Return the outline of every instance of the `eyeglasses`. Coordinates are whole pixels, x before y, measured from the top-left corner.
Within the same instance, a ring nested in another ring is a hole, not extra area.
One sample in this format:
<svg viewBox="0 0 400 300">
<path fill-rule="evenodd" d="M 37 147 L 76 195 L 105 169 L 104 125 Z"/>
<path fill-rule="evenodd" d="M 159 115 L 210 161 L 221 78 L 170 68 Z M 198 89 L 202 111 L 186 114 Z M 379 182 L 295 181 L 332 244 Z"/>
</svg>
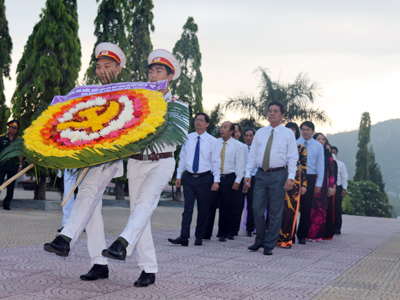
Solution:
<svg viewBox="0 0 400 300">
<path fill-rule="evenodd" d="M 196 119 L 193 121 L 198 122 L 205 122 L 205 120 L 203 119 Z"/>
</svg>

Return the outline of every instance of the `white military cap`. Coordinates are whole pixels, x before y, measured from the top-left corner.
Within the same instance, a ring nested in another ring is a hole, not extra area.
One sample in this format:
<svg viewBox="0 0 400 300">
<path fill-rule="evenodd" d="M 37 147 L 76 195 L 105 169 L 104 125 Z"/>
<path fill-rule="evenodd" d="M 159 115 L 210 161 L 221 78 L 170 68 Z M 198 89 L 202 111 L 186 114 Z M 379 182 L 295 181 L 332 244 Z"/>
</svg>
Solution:
<svg viewBox="0 0 400 300">
<path fill-rule="evenodd" d="M 173 73 L 173 80 L 178 79 L 181 73 L 181 68 L 178 61 L 173 54 L 166 50 L 162 49 L 158 49 L 153 51 L 149 54 L 148 60 L 148 64 L 149 66 L 153 64 L 162 64 L 167 66 L 171 68 Z"/>
<path fill-rule="evenodd" d="M 103 42 L 103 43 L 98 44 L 95 49 L 95 53 L 96 59 L 98 59 L 102 57 L 109 57 L 113 59 L 119 63 L 121 67 L 125 66 L 127 60 L 125 55 L 123 51 L 116 45 L 112 43 L 107 42 Z"/>
</svg>

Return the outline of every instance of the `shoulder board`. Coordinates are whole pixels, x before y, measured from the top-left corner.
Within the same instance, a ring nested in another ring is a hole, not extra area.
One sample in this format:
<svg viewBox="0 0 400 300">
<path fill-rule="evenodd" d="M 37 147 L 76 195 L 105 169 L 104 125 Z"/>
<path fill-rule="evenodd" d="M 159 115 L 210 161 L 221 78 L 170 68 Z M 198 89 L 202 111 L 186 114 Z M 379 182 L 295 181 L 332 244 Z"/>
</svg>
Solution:
<svg viewBox="0 0 400 300">
<path fill-rule="evenodd" d="M 5 137 L 7 135 L 5 134 L 1 135 L 0 134 L 0 138 L 3 137 Z"/>
<path fill-rule="evenodd" d="M 171 102 L 176 102 L 181 104 L 188 105 L 184 102 L 179 100 L 174 97 L 172 97 L 171 100 Z"/>
</svg>

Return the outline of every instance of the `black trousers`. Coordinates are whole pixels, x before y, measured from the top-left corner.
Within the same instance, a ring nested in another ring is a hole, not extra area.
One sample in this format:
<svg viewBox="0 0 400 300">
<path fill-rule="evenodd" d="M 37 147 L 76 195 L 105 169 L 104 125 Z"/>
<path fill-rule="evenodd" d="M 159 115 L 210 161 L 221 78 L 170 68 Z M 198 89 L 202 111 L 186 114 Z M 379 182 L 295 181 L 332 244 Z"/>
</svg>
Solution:
<svg viewBox="0 0 400 300">
<path fill-rule="evenodd" d="M 238 232 L 240 228 L 240 225 L 243 211 L 246 194 L 243 194 L 243 189 L 244 181 L 243 178 L 240 184 L 239 189 L 236 194 L 237 194 L 236 197 L 232 197 L 232 215 L 231 224 L 229 230 L 228 235 L 234 236 L 238 235 Z"/>
<path fill-rule="evenodd" d="M 297 235 L 298 239 L 306 239 L 308 235 L 310 225 L 311 209 L 311 205 L 314 197 L 314 193 L 316 180 L 316 175 L 307 175 L 307 190 L 305 194 L 301 196 L 300 201 L 300 218 L 299 225 L 297 231 Z"/>
<path fill-rule="evenodd" d="M 181 238 L 186 239 L 190 239 L 190 229 L 195 201 L 197 198 L 197 210 L 198 210 L 196 227 L 195 234 L 196 239 L 203 239 L 205 232 L 207 223 L 206 223 L 208 214 L 209 206 L 211 195 L 211 189 L 213 182 L 213 176 L 211 173 L 202 177 L 198 178 L 194 178 L 185 172 L 182 177 L 184 192 L 185 203 L 184 204 L 184 212 L 182 213 Z"/>
<path fill-rule="evenodd" d="M 7 186 L 7 191 L 6 196 L 3 201 L 3 207 L 5 208 L 9 208 L 10 206 L 10 204 L 13 198 L 14 191 L 15 185 L 15 181 L 12 182 L 12 183 Z M 4 181 L 5 176 L 7 175 L 7 180 L 17 174 L 17 172 L 6 170 L 4 170 L 0 169 L 0 185 L 2 185 Z"/>
<path fill-rule="evenodd" d="M 216 210 L 219 206 L 219 217 L 218 226 L 219 228 L 218 233 L 219 237 L 225 238 L 228 236 L 232 218 L 232 200 L 240 196 L 239 191 L 233 190 L 232 188 L 235 181 L 236 176 L 234 173 L 223 177 L 222 175 L 219 186 L 219 190 L 215 192 L 211 192 L 211 202 L 209 208 L 206 230 L 205 237 L 207 239 L 211 238 L 215 219 Z"/>
<path fill-rule="evenodd" d="M 334 230 L 336 231 L 340 231 L 342 226 L 342 201 L 343 199 L 342 194 L 343 188 L 340 184 L 340 186 L 337 186 L 336 190 L 334 206 L 334 218 L 335 216 L 334 223 Z"/>
<path fill-rule="evenodd" d="M 255 176 L 252 176 L 251 179 L 251 186 L 248 190 L 247 194 L 243 194 L 247 197 L 247 211 L 246 230 L 248 232 L 254 232 L 255 226 L 254 222 L 253 205 L 253 194 L 255 182 Z"/>
</svg>

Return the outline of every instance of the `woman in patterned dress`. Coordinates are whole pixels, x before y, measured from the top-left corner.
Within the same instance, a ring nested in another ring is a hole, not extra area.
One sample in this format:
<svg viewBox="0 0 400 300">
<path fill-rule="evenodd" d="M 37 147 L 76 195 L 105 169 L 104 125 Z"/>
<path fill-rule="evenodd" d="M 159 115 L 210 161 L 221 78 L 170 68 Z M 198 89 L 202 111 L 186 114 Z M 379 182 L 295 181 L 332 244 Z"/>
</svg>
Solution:
<svg viewBox="0 0 400 300">
<path fill-rule="evenodd" d="M 325 148 L 326 140 L 325 136 L 321 133 L 317 133 L 312 137 L 319 142 L 324 146 L 325 152 L 325 172 L 324 180 L 323 184 L 319 193 L 314 195 L 313 201 L 311 205 L 311 210 L 310 227 L 308 237 L 309 240 L 320 241 L 323 239 L 325 230 L 327 213 L 328 205 L 328 198 L 335 194 L 335 178 L 334 161 L 330 151 Z"/>
<path fill-rule="evenodd" d="M 300 195 L 303 195 L 306 191 L 307 184 L 306 180 L 307 160 L 307 155 L 306 150 L 304 146 L 298 144 L 299 158 L 297 166 L 297 170 L 294 182 L 293 188 L 286 193 L 284 210 L 281 228 L 278 243 L 281 247 L 290 249 L 292 247 L 293 241 L 292 241 L 294 234 L 299 207 Z M 300 132 L 299 128 L 297 124 L 292 122 L 286 124 L 286 128 L 292 129 L 297 139 L 300 137 Z"/>
</svg>

